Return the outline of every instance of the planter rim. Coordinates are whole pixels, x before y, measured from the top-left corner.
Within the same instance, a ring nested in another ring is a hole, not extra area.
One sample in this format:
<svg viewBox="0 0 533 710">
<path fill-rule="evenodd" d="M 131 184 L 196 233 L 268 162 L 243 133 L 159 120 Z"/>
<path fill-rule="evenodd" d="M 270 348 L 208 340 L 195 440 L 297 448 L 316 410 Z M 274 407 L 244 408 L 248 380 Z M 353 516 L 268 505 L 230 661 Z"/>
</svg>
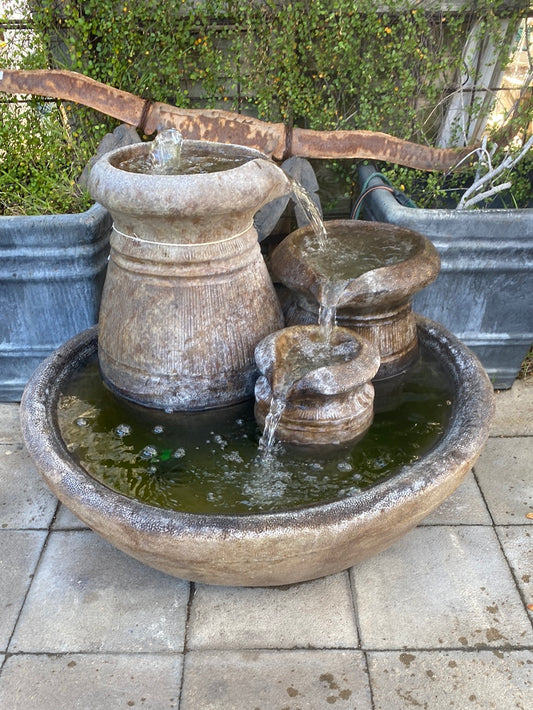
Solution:
<svg viewBox="0 0 533 710">
<path fill-rule="evenodd" d="M 95 201 L 87 210 L 79 212 L 73 212 L 52 214 L 32 215 L 0 215 L 0 225 L 3 221 L 5 225 L 11 224 L 23 220 L 28 220 L 31 222 L 35 222 L 55 220 L 59 219 L 64 220 L 70 220 L 75 222 L 84 221 L 88 219 L 96 219 L 103 213 L 107 213 L 106 207 Z"/>
<path fill-rule="evenodd" d="M 516 220 L 518 215 L 521 219 L 533 220 L 533 208 L 482 208 L 459 210 L 448 208 L 428 208 L 408 207 L 399 203 L 391 192 L 387 190 L 375 190 L 372 194 L 373 201 L 377 203 L 387 216 L 387 220 L 391 220 L 404 227 L 404 221 L 407 217 L 410 223 L 416 223 L 417 219 L 421 219 L 428 216 L 436 220 L 444 220 L 449 219 L 453 220 L 484 221 L 488 218 L 506 225 L 510 220 Z M 374 173 L 378 171 L 372 165 L 361 165 L 358 169 L 361 180 L 365 181 Z M 371 177 L 368 187 L 386 184 L 379 176 Z"/>
</svg>

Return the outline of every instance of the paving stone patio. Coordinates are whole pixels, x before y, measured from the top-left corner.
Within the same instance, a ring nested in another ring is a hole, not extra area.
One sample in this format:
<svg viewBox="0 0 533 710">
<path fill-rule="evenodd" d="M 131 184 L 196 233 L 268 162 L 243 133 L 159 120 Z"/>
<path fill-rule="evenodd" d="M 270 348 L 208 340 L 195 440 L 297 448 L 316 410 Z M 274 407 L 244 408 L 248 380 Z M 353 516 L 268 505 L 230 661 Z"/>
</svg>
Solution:
<svg viewBox="0 0 533 710">
<path fill-rule="evenodd" d="M 386 551 L 342 573 L 303 584 L 274 588 L 224 588 L 183 582 L 146 567 L 108 545 L 59 504 L 38 475 L 21 441 L 17 404 L 0 404 L 0 710 L 112 710 L 123 708 L 198 710 L 319 710 L 326 708 L 357 710 L 530 709 L 533 704 L 533 385 L 517 381 L 511 390 L 496 393 L 496 414 L 491 437 L 474 469 L 457 492 L 419 526 Z"/>
</svg>

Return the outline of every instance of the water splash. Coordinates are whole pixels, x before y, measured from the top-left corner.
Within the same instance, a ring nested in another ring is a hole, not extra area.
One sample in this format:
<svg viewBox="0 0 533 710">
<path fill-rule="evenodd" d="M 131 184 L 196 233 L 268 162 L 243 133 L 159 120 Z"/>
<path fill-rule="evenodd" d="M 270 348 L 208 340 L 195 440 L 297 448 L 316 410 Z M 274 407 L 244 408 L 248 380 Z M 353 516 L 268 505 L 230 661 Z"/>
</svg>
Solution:
<svg viewBox="0 0 533 710">
<path fill-rule="evenodd" d="M 174 174 L 180 171 L 181 155 L 183 140 L 183 135 L 176 129 L 172 128 L 160 131 L 152 142 L 148 156 L 148 163 L 149 171 L 153 174 Z"/>
</svg>

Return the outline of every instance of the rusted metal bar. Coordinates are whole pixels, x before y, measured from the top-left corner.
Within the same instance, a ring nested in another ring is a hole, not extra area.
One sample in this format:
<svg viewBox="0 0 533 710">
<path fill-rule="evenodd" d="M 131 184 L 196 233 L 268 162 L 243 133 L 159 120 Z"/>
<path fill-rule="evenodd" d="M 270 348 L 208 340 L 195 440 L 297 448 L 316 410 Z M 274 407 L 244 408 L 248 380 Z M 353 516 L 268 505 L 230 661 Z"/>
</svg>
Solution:
<svg viewBox="0 0 533 710">
<path fill-rule="evenodd" d="M 164 103 L 147 101 L 132 94 L 104 84 L 78 73 L 64 70 L 3 70 L 0 80 L 0 91 L 12 94 L 29 94 L 56 98 L 75 102 L 87 106 L 135 127 L 149 135 L 162 128 L 174 127 L 180 130 L 186 138 L 211 141 L 230 142 L 255 148 L 267 155 L 279 159 L 283 157 L 285 146 L 285 126 L 281 124 L 270 124 L 251 117 L 224 111 L 181 109 Z"/>
<path fill-rule="evenodd" d="M 371 159 L 401 165 L 426 171 L 448 171 L 464 156 L 473 150 L 473 146 L 456 150 L 436 148 L 403 140 L 381 132 L 362 131 L 313 131 L 295 128 L 292 143 L 292 153 L 301 157 L 338 159 L 343 158 Z"/>
<path fill-rule="evenodd" d="M 90 107 L 139 129 L 149 135 L 166 127 L 174 127 L 180 130 L 186 138 L 239 144 L 254 148 L 279 161 L 294 155 L 310 158 L 339 158 L 370 159 L 398 164 L 422 170 L 450 170 L 464 155 L 473 150 L 474 146 L 458 149 L 440 149 L 405 141 L 383 133 L 364 131 L 317 131 L 298 128 L 290 129 L 282 123 L 267 123 L 255 118 L 225 111 L 182 109 L 164 103 L 147 101 L 132 94 L 104 84 L 78 73 L 60 70 L 0 70 L 0 91 L 12 94 L 31 94 L 71 101 Z"/>
</svg>

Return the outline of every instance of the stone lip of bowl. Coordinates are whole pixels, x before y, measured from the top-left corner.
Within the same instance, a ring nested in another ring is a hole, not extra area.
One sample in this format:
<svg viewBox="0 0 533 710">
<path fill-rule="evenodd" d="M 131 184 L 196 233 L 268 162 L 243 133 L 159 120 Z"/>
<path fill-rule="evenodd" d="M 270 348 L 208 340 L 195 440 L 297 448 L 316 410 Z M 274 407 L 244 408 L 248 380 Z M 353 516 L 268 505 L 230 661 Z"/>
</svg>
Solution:
<svg viewBox="0 0 533 710">
<path fill-rule="evenodd" d="M 119 549 L 149 565 L 178 577 L 212 584 L 250 586 L 269 586 L 299 582 L 338 572 L 386 548 L 422 520 L 456 489 L 476 460 L 488 436 L 493 406 L 493 388 L 477 358 L 456 338 L 437 323 L 418 317 L 420 345 L 435 354 L 450 376 L 455 392 L 451 417 L 446 431 L 438 443 L 415 463 L 401 468 L 394 476 L 350 498 L 285 512 L 245 515 L 199 515 L 160 509 L 128 498 L 109 489 L 92 478 L 71 456 L 60 436 L 56 412 L 61 386 L 97 348 L 97 328 L 85 331 L 63 345 L 38 368 L 28 383 L 21 402 L 21 424 L 26 445 L 43 477 L 57 497 L 85 523 Z"/>
<path fill-rule="evenodd" d="M 338 353 L 344 348 L 347 360 L 331 365 L 323 364 L 312 369 L 293 381 L 288 393 L 295 394 L 302 391 L 305 395 L 337 395 L 359 388 L 374 377 L 379 367 L 379 353 L 374 345 L 352 330 L 335 326 L 330 336 L 330 343 L 332 350 L 336 348 Z M 259 372 L 267 378 L 271 387 L 275 385 L 280 364 L 283 360 L 283 356 L 306 341 L 315 343 L 323 338 L 321 325 L 297 325 L 283 328 L 265 337 L 255 348 L 255 361 Z"/>
<path fill-rule="evenodd" d="M 102 156 L 92 167 L 89 182 L 89 190 L 93 199 L 107 207 L 118 221 L 139 215 L 157 218 L 162 215 L 178 215 L 192 219 L 202 219 L 209 215 L 239 216 L 241 212 L 256 211 L 267 202 L 290 192 L 291 184 L 283 171 L 263 154 L 253 149 L 232 144 L 208 143 L 204 141 L 183 140 L 182 157 L 242 158 L 242 163 L 226 169 L 195 173 L 153 174 L 145 172 L 133 172 L 120 168 L 121 163 L 130 159 L 146 157 L 149 151 L 149 143 L 138 143 L 118 148 Z M 209 202 L 206 214 L 206 195 Z"/>
</svg>

